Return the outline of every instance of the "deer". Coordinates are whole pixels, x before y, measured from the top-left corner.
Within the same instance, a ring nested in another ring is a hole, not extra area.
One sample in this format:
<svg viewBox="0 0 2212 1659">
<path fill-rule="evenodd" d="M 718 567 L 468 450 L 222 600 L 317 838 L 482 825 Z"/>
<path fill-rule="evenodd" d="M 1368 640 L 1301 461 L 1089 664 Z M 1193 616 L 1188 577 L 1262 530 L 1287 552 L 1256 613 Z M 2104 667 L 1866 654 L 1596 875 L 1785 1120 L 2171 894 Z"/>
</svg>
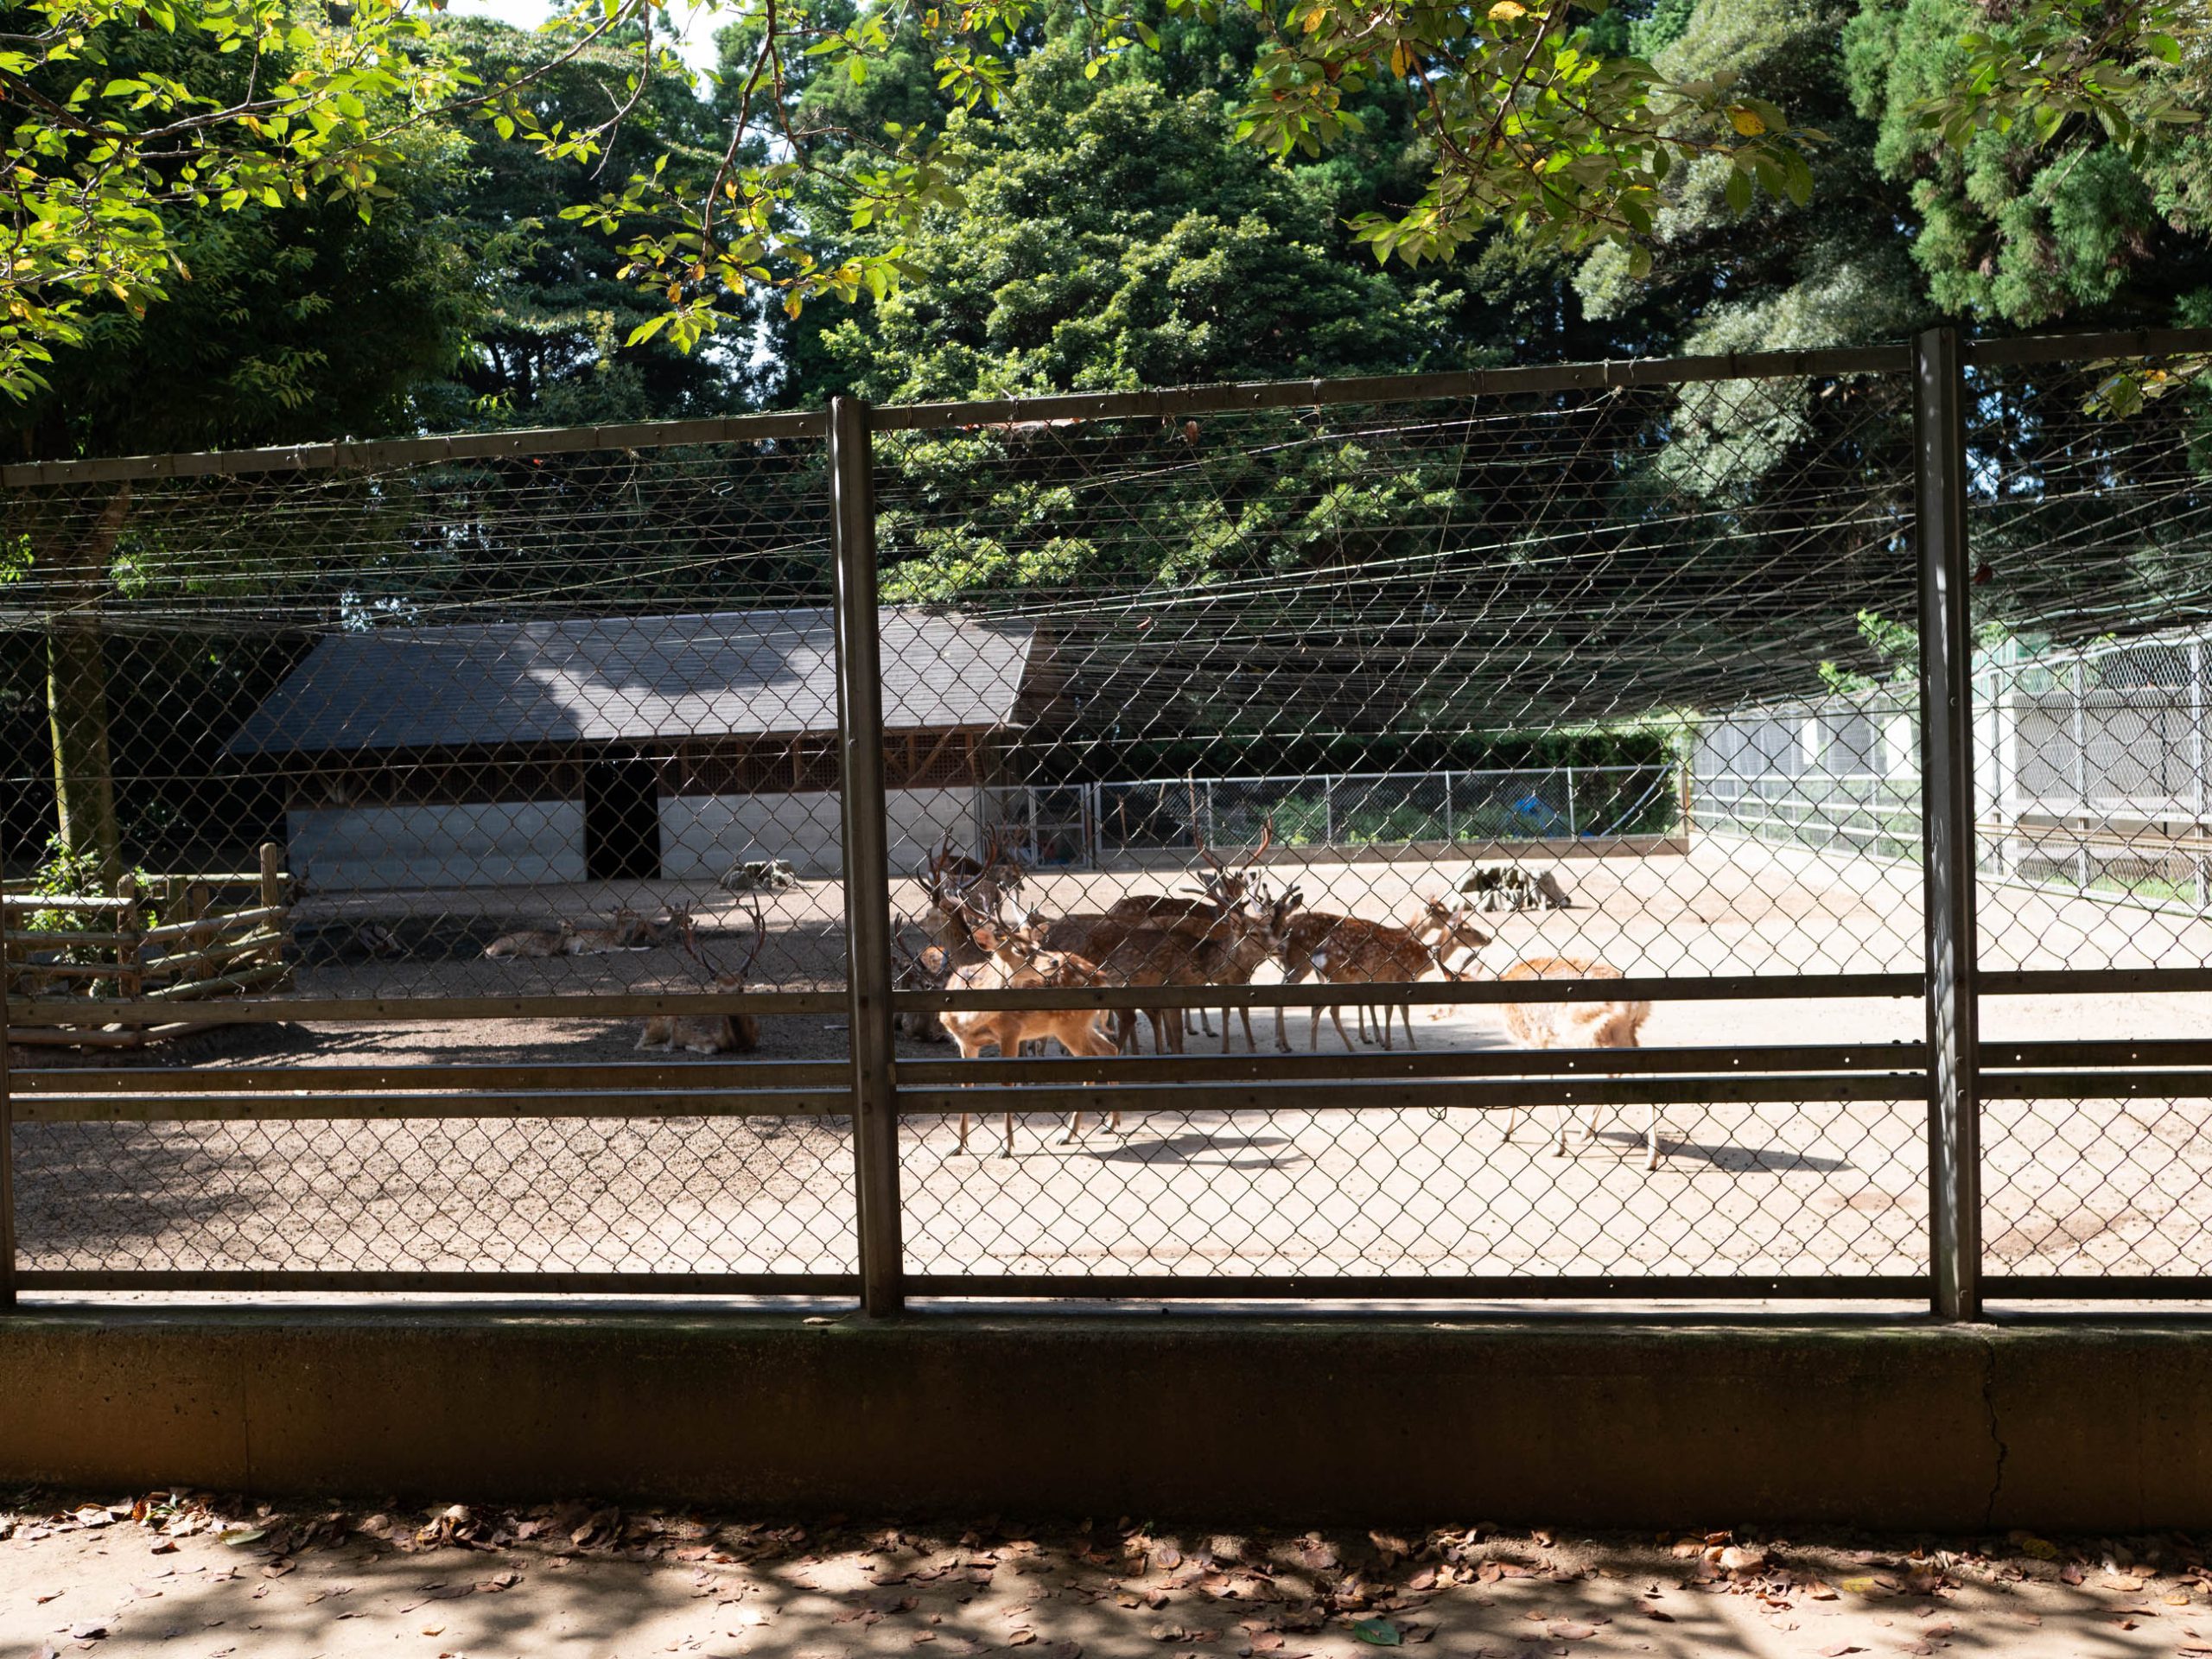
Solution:
<svg viewBox="0 0 2212 1659">
<path fill-rule="evenodd" d="M 901 937 L 908 929 L 929 930 L 912 917 L 901 913 L 891 943 L 894 959 L 893 991 L 944 990 L 952 969 L 951 957 L 944 946 L 932 943 L 918 952 L 907 949 Z M 896 1014 L 893 1023 L 898 1033 L 924 1044 L 950 1040 L 936 1014 L 907 1010 Z"/>
<path fill-rule="evenodd" d="M 1044 948 L 1042 921 L 1033 914 L 1019 928 L 962 906 L 969 944 L 985 959 L 950 968 L 947 988 L 963 990 L 1027 989 L 1057 987 L 1090 987 L 1107 982 L 1097 967 L 1077 954 Z M 1077 1008 L 1060 1010 L 1015 1010 L 946 1011 L 938 1017 L 966 1059 L 978 1057 L 985 1048 L 995 1046 L 1002 1057 L 1017 1054 L 1024 1043 L 1052 1039 L 1077 1058 L 1102 1058 L 1119 1052 L 1118 1043 L 1097 1030 L 1096 1010 Z M 1072 1110 L 1059 1142 L 1069 1144 L 1080 1136 L 1082 1111 Z M 966 1151 L 972 1115 L 963 1110 L 959 1116 L 957 1150 Z M 1014 1114 L 1008 1109 L 1004 1120 L 1005 1153 L 1012 1157 L 1014 1148 Z M 1117 1109 L 1107 1114 L 1109 1129 L 1119 1130 L 1122 1116 Z"/>
<path fill-rule="evenodd" d="M 575 933 L 572 925 L 563 919 L 552 929 L 524 930 L 499 936 L 484 949 L 483 956 L 487 958 L 549 957 L 569 954 L 569 944 Z"/>
<path fill-rule="evenodd" d="M 689 910 L 679 906 L 668 906 L 659 918 L 648 919 L 626 906 L 617 911 L 614 923 L 607 928 L 569 929 L 560 953 L 569 955 L 599 954 L 618 950 L 645 950 L 666 942 L 685 938 L 693 922 Z"/>
<path fill-rule="evenodd" d="M 1253 874 L 1253 868 L 1271 846 L 1274 832 L 1272 814 L 1265 820 L 1260 842 L 1234 868 L 1225 865 L 1193 830 L 1197 852 L 1212 868 L 1190 888 L 1195 899 L 1165 895 L 1132 895 L 1116 902 L 1105 914 L 1110 918 L 1187 931 L 1205 931 L 1217 925 L 1228 913 L 1259 891 L 1259 879 Z M 1249 1048 L 1257 1051 L 1248 1008 L 1241 1010 Z M 1198 1008 L 1197 1022 L 1202 1035 L 1213 1035 L 1205 1008 Z M 1183 1021 L 1185 1031 L 1190 1027 L 1187 1014 Z"/>
<path fill-rule="evenodd" d="M 727 1014 L 647 1016 L 637 1048 L 641 1050 L 657 1046 L 671 1054 L 678 1048 L 703 1054 L 749 1052 L 758 1048 L 760 1035 L 758 1017 L 749 1013 Z M 681 942 L 700 967 L 713 990 L 743 993 L 766 938 L 765 919 L 756 899 L 751 907 L 754 930 L 753 945 L 743 964 L 734 973 L 720 973 L 699 947 L 688 914 L 684 915 Z"/>
<path fill-rule="evenodd" d="M 962 891 L 976 888 L 988 906 L 995 906 L 999 897 L 1018 898 L 1024 884 L 1024 874 L 1020 862 L 1004 844 L 996 831 L 987 836 L 981 860 L 957 851 L 950 832 L 917 871 L 925 887 L 945 880 L 957 881 Z"/>
<path fill-rule="evenodd" d="M 1639 1046 L 1639 1030 L 1651 1013 L 1651 1003 L 1643 1001 L 1502 1003 L 1500 1008 L 1510 1039 L 1518 1046 L 1530 1050 L 1632 1048 Z M 1494 976 L 1501 983 L 1541 980 L 1605 981 L 1625 977 L 1618 969 L 1593 959 L 1547 957 L 1521 959 Z M 1449 907 L 1431 899 L 1421 931 L 1431 942 L 1438 966 L 1451 978 L 1463 982 L 1491 976 L 1478 960 L 1455 969 L 1447 957 L 1450 944 L 1457 942 L 1452 929 L 1465 920 L 1465 906 Z M 1656 1104 L 1647 1104 L 1644 1130 L 1646 1172 L 1658 1168 Z M 1553 1155 L 1566 1156 L 1572 1107 L 1563 1110 Z M 1584 1140 L 1597 1139 L 1599 1107 L 1590 1105 Z M 1518 1120 L 1518 1108 L 1509 1108 L 1503 1140 L 1510 1143 Z"/>
<path fill-rule="evenodd" d="M 1284 952 L 1286 984 L 1301 983 L 1308 976 L 1335 984 L 1414 983 L 1437 969 L 1435 953 L 1420 934 L 1421 918 L 1413 928 L 1324 912 L 1306 912 L 1290 924 Z M 1411 1018 L 1412 998 L 1380 1007 L 1376 1027 L 1385 1051 L 1392 1047 L 1391 1017 L 1394 1010 L 1402 1017 L 1408 1048 L 1415 1046 Z M 1488 943 L 1490 936 L 1461 918 L 1453 922 L 1452 942 L 1472 946 Z M 1347 1050 L 1353 1046 L 1336 1004 L 1326 1009 Z M 1289 1051 L 1282 1008 L 1276 1008 L 1276 1044 L 1279 1050 Z M 1309 1027 L 1309 1048 L 1317 1051 L 1322 1007 L 1314 1008 Z M 1360 1039 L 1369 1041 L 1363 1018 Z"/>
</svg>

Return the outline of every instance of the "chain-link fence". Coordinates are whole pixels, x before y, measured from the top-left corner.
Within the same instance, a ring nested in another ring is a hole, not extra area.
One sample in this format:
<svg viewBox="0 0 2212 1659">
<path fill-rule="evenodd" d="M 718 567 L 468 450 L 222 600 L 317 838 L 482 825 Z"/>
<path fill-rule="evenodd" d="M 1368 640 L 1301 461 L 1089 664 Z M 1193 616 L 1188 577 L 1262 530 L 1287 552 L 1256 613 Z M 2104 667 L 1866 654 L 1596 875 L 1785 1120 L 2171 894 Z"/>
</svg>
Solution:
<svg viewBox="0 0 2212 1659">
<path fill-rule="evenodd" d="M 9 1077 L 0 1256 L 22 1287 L 707 1288 L 899 1295 L 1923 1294 L 1966 1258 L 2012 1289 L 2203 1285 L 2212 1270 L 2194 1198 L 2198 1001 L 2212 985 L 2202 811 L 2205 556 L 2190 387 L 2122 417 L 2096 405 L 2115 369 L 2068 345 L 1986 349 L 1962 380 L 1932 377 L 1926 347 L 751 417 L 720 423 L 8 469 L 0 630 Z M 1921 644 L 1967 594 L 1979 634 L 1940 692 L 1972 703 L 1973 760 L 1934 762 Z M 1966 800 L 1978 867 L 1967 888 L 1924 859 Z M 1947 487 L 1965 502 L 1972 561 L 1915 527 Z M 1931 976 L 1960 904 L 1979 901 L 1980 957 Z M 1948 398 L 1970 429 L 1953 461 L 1922 441 Z M 1977 971 L 1990 1040 L 2045 1046 L 1976 1054 Z"/>
</svg>

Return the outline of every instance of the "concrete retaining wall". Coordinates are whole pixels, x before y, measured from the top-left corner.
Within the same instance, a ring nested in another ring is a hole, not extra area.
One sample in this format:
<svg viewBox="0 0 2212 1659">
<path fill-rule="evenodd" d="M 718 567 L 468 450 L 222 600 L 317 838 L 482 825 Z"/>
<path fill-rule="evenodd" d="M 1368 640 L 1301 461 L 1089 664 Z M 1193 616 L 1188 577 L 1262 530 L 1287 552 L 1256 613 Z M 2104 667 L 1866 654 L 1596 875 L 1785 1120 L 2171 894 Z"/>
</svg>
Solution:
<svg viewBox="0 0 2212 1659">
<path fill-rule="evenodd" d="M 655 1497 L 766 1510 L 1262 1517 L 1324 1522 L 1474 1519 L 1637 1526 L 1814 1521 L 1899 1528 L 2100 1529 L 2212 1526 L 2212 1336 L 2189 1327 L 1662 1326 L 1209 1319 L 1195 1316 L 1017 1319 L 935 1316 L 807 1326 L 798 1315 L 613 1312 L 537 1317 L 274 1310 L 34 1311 L 0 1318 L 0 1482 L 124 1491 L 175 1483 L 274 1494 L 394 1493 L 412 1498 Z"/>
</svg>

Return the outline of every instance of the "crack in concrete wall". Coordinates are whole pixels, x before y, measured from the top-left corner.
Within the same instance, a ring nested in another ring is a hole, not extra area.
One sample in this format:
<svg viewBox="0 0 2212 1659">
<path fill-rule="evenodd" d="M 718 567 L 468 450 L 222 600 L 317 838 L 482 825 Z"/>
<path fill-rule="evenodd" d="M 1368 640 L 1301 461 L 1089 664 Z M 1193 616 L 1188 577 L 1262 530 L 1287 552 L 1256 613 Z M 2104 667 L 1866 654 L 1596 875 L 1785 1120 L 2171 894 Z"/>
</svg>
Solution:
<svg viewBox="0 0 2212 1659">
<path fill-rule="evenodd" d="M 1985 1528 L 1993 1529 L 1997 1509 L 2004 1484 L 2009 1447 L 2002 1431 L 2000 1417 L 1995 1397 L 1998 1376 L 1998 1344 L 1993 1338 L 1985 1335 L 1980 1338 L 1985 1363 L 1982 1388 L 1982 1398 L 1989 1433 L 1995 1453 L 1995 1462 L 1984 1516 Z"/>
</svg>

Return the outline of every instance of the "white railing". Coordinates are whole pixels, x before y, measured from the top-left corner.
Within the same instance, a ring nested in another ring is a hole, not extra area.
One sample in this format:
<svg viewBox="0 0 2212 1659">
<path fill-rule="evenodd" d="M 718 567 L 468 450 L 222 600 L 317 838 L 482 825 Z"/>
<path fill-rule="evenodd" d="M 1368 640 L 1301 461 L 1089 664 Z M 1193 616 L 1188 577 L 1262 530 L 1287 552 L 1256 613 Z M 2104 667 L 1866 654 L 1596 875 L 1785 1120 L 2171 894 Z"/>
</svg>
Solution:
<svg viewBox="0 0 2212 1659">
<path fill-rule="evenodd" d="M 996 826 L 1031 849 L 1039 863 L 1091 867 L 1121 854 L 1192 848 L 1199 839 L 1220 848 L 1251 844 L 1271 821 L 1280 847 L 1348 848 L 1605 840 L 1669 833 L 1679 826 L 1680 768 L 1670 762 L 1638 765 L 1158 778 L 1053 787 L 1020 786 L 987 791 L 984 831 Z"/>
</svg>

